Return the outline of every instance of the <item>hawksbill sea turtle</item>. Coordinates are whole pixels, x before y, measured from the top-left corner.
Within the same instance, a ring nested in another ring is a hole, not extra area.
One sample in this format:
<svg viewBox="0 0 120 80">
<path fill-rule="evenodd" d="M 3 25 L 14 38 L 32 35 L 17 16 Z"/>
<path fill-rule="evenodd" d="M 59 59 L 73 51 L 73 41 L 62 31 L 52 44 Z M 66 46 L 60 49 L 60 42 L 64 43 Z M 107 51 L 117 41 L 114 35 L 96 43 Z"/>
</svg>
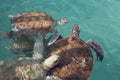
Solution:
<svg viewBox="0 0 120 80">
<path fill-rule="evenodd" d="M 49 42 L 48 41 L 48 46 L 52 44 L 58 39 L 60 35 L 57 30 L 54 29 L 56 25 L 62 25 L 67 23 L 67 20 L 66 19 L 62 19 L 58 20 L 52 19 L 54 18 L 45 13 L 41 12 L 37 12 L 33 11 L 35 12 L 26 12 L 15 15 L 11 15 L 10 18 L 11 16 L 11 23 L 13 26 L 12 30 L 15 31 L 22 31 L 26 33 L 27 34 L 34 34 L 38 33 L 36 34 L 40 33 L 38 34 L 43 35 L 49 32 L 51 32 L 53 34 Z"/>
<path fill-rule="evenodd" d="M 96 52 L 97 56 L 97 59 L 101 61 L 101 63 L 104 57 L 103 52 L 103 51 L 100 45 L 96 42 L 92 40 L 87 40 L 89 41 L 85 42 L 79 37 L 79 31 L 80 33 L 78 25 L 74 25 L 72 29 L 72 35 L 66 38 L 61 39 L 54 43 L 51 48 L 50 51 L 49 55 L 51 56 L 52 55 L 56 55 L 56 54 L 60 56 L 61 57 L 60 62 L 55 68 L 51 69 L 48 75 L 52 76 L 56 76 L 62 79 L 63 80 L 88 80 L 89 77 L 91 73 L 93 66 L 93 58 L 91 50 L 92 49 Z"/>
</svg>

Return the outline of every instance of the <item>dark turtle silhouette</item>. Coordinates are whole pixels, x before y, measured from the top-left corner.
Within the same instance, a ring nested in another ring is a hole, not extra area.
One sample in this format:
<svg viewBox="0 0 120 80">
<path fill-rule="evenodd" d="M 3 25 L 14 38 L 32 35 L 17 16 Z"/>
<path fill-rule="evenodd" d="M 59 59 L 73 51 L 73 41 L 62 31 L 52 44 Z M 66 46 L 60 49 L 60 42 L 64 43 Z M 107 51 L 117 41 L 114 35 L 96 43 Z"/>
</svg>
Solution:
<svg viewBox="0 0 120 80">
<path fill-rule="evenodd" d="M 59 41 L 55 42 L 51 48 L 50 55 L 54 55 L 56 54 L 60 56 L 61 58 L 60 63 L 54 68 L 50 71 L 48 75 L 53 76 L 57 76 L 61 78 L 63 80 L 88 80 L 89 75 L 90 76 L 93 66 L 93 58 L 91 50 L 92 49 L 96 52 L 97 56 L 97 58 L 101 61 L 103 60 L 104 56 L 103 57 L 103 52 L 101 46 L 96 42 L 92 40 L 87 40 L 89 41 L 85 42 L 81 39 L 80 40 L 79 33 L 79 29 L 78 25 L 74 25 L 72 31 L 72 35 L 66 38 L 58 40 Z"/>
</svg>

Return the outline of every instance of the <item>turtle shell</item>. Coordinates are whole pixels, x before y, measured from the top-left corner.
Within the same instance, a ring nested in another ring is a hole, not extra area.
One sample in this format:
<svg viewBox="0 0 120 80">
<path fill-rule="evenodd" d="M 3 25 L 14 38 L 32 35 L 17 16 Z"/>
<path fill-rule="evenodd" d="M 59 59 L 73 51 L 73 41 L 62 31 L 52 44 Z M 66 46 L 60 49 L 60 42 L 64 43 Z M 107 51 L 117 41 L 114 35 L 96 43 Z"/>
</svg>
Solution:
<svg viewBox="0 0 120 80">
<path fill-rule="evenodd" d="M 45 13 L 41 12 L 24 12 L 26 13 L 22 13 L 18 14 L 11 19 L 11 23 L 13 26 L 14 27 L 15 27 L 20 30 L 24 30 L 35 31 L 42 33 L 47 32 L 49 32 L 55 23 L 55 21 L 52 17 Z"/>
<path fill-rule="evenodd" d="M 37 60 L 35 61 L 34 59 L 26 57 L 27 58 L 21 58 L 9 60 L 0 61 L 0 75 L 1 73 L 0 78 L 0 80 L 38 80 L 39 77 L 40 80 L 44 80 L 44 79 L 46 75 L 46 72 L 48 72 L 44 69 L 43 68 L 42 62 L 39 60 L 38 62 Z"/>
<path fill-rule="evenodd" d="M 87 80 L 91 73 L 93 65 L 93 58 L 91 54 L 91 52 L 89 48 L 85 43 L 84 41 L 77 39 L 69 37 L 68 38 L 62 39 L 57 41 L 51 48 L 50 55 L 52 55 L 57 54 L 61 56 L 61 60 L 59 64 L 54 68 L 51 70 L 50 71 L 48 75 L 52 75 L 60 77 L 63 80 Z"/>
</svg>

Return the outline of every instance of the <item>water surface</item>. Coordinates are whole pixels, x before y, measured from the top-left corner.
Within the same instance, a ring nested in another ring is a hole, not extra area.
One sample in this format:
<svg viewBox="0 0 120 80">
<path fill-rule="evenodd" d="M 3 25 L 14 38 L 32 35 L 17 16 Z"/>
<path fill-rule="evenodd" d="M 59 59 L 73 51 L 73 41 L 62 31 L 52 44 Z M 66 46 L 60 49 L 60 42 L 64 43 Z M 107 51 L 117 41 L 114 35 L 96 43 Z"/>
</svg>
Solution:
<svg viewBox="0 0 120 80">
<path fill-rule="evenodd" d="M 12 27 L 10 23 L 10 18 L 7 16 L 27 11 L 39 11 L 46 12 L 51 15 L 57 20 L 61 18 L 67 18 L 69 22 L 69 23 L 63 26 L 57 28 L 61 34 L 65 37 L 69 36 L 71 31 L 71 27 L 75 24 L 77 24 L 80 26 L 80 30 L 81 32 L 80 36 L 83 40 L 87 41 L 88 39 L 92 39 L 100 43 L 102 47 L 103 48 L 105 57 L 102 63 L 95 61 L 95 53 L 93 53 L 94 57 L 94 67 L 92 73 L 92 74 L 89 79 L 90 80 L 120 80 L 120 41 L 120 0 L 25 0 L 0 0 L 0 33 L 4 32 L 2 31 L 7 31 L 11 29 Z M 0 58 L 1 60 L 6 59 L 15 58 L 16 56 L 14 55 L 4 47 L 7 45 L 10 45 L 10 43 L 7 39 L 1 38 L 0 39 Z"/>
</svg>

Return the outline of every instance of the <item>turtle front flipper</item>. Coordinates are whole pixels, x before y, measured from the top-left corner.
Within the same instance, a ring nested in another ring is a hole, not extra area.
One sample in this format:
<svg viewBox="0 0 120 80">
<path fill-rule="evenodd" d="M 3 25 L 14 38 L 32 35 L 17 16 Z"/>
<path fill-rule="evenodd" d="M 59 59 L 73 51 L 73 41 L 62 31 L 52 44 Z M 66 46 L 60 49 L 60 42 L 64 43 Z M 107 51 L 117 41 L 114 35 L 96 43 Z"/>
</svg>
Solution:
<svg viewBox="0 0 120 80">
<path fill-rule="evenodd" d="M 12 39 L 16 34 L 16 32 L 12 31 L 7 31 L 9 32 L 4 32 L 0 34 L 0 36 L 10 39 Z"/>
<path fill-rule="evenodd" d="M 35 41 L 34 46 L 33 53 L 34 51 L 33 55 L 33 59 L 42 59 L 43 57 L 44 46 L 43 42 L 44 44 L 43 39 L 43 38 L 39 32 L 38 35 L 36 38 L 36 43 Z"/>
<path fill-rule="evenodd" d="M 102 63 L 103 57 L 104 59 L 104 54 L 102 49 L 100 45 L 96 42 L 92 40 L 88 40 L 86 43 L 87 45 L 95 51 L 97 56 L 97 61 L 99 59 Z"/>
<path fill-rule="evenodd" d="M 60 36 L 59 32 L 56 30 L 55 29 L 52 36 L 47 44 L 49 46 L 53 44 L 53 42 L 54 44 L 56 40 L 57 42 L 57 40 Z"/>
</svg>

